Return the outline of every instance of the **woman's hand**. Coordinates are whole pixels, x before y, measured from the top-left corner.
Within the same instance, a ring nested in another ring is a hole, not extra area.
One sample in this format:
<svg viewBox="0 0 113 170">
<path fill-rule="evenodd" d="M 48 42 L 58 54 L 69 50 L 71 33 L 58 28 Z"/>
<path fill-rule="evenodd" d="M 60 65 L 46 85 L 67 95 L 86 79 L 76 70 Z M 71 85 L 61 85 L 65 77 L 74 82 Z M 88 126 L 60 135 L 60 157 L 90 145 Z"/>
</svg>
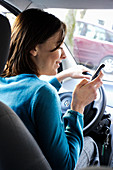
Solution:
<svg viewBox="0 0 113 170">
<path fill-rule="evenodd" d="M 75 87 L 74 91 L 72 96 L 71 109 L 77 111 L 82 114 L 84 110 L 84 107 L 89 104 L 96 99 L 97 95 L 97 90 L 102 84 L 102 79 L 103 75 L 102 71 L 101 71 L 97 78 L 96 78 L 92 81 L 89 82 L 88 80 L 84 79 Z"/>
<path fill-rule="evenodd" d="M 57 78 L 59 82 L 63 81 L 64 79 L 69 77 L 72 78 L 77 78 L 75 79 L 79 78 L 83 78 L 90 79 L 90 76 L 88 75 L 84 75 L 83 72 L 89 72 L 90 74 L 90 70 L 84 66 L 80 65 L 76 65 L 76 67 L 73 67 L 65 70 L 57 74 L 56 77 Z"/>
<path fill-rule="evenodd" d="M 78 66 L 67 69 L 68 73 L 69 75 L 70 73 L 70 77 L 73 78 L 83 78 L 90 79 L 90 76 L 89 75 L 85 75 L 82 73 L 86 72 L 90 73 L 90 70 L 84 66 L 82 65 L 76 65 Z"/>
</svg>

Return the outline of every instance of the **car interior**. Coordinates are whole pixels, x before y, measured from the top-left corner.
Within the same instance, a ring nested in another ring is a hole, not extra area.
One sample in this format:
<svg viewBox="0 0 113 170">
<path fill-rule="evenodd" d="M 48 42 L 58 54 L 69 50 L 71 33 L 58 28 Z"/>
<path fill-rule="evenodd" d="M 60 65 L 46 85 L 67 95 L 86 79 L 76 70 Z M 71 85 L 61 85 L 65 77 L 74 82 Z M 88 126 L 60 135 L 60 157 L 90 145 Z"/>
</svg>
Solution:
<svg viewBox="0 0 113 170">
<path fill-rule="evenodd" d="M 35 170 L 50 170 L 51 168 L 45 157 L 42 152 L 38 145 L 23 123 L 13 110 L 4 103 L 0 102 L 0 130 L 1 134 L 0 143 L 0 168 L 3 170 L 18 170 L 22 169 Z M 84 136 L 90 135 L 94 139 L 98 146 L 99 150 L 100 162 L 100 166 L 105 166 L 104 169 L 109 169 L 113 168 L 113 148 L 112 150 L 113 142 L 113 103 L 112 99 L 113 93 L 113 70 L 109 73 L 104 72 L 105 74 L 103 81 L 103 85 L 99 88 L 98 93 L 97 99 L 88 105 L 86 107 L 84 111 Z M 42 0 L 44 1 L 36 0 L 0 0 L 0 74 L 3 71 L 8 55 L 11 36 L 11 25 L 13 21 L 20 12 L 26 9 L 31 8 L 39 8 L 52 13 L 55 14 L 55 11 L 61 11 L 57 12 L 56 16 L 62 15 L 65 10 L 71 13 L 68 13 L 73 16 L 71 12 L 76 9 L 79 10 L 79 13 L 83 12 L 89 9 L 92 10 L 113 10 L 113 0 L 103 0 L 97 1 L 83 0 L 85 1 L 77 0 L 69 0 L 71 1 L 63 0 L 60 1 L 58 0 L 53 1 L 49 0 Z M 81 79 L 74 79 L 68 78 L 62 82 L 62 86 L 59 92 L 59 96 L 61 101 L 62 114 L 64 114 L 70 107 L 72 97 L 72 93 L 75 86 Z M 69 37 L 66 37 L 64 44 L 64 48 L 67 58 L 63 60 L 60 67 L 57 72 L 76 66 L 82 63 L 79 63 L 78 58 L 74 58 L 73 50 L 70 45 L 68 41 Z M 110 59 L 103 63 L 109 68 L 113 69 L 113 56 L 110 56 Z M 97 67 L 90 68 L 91 70 L 91 78 L 97 68 Z M 48 81 L 52 76 L 42 76 L 41 78 Z M 71 19 L 67 22 L 70 26 Z M 69 16 L 64 17 L 68 20 Z M 113 18 L 113 15 L 109 17 Z"/>
</svg>

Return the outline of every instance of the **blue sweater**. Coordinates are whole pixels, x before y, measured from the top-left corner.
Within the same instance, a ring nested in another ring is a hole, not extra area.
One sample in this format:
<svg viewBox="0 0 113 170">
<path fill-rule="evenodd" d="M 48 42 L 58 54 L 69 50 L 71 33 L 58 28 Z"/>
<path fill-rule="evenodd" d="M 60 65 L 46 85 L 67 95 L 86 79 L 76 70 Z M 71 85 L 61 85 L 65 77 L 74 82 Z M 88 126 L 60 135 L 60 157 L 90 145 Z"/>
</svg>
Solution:
<svg viewBox="0 0 113 170">
<path fill-rule="evenodd" d="M 36 75 L 32 74 L 22 74 L 13 77 L 5 78 L 0 77 L 0 100 L 12 108 L 21 119 L 34 137 L 42 150 L 44 154 L 51 166 L 53 170 L 73 170 L 76 165 L 78 159 L 80 154 L 83 147 L 83 115 L 77 112 L 72 110 L 68 110 L 65 114 L 62 122 L 61 117 L 61 109 L 60 100 L 57 91 L 60 89 L 61 85 L 55 77 L 49 82 L 44 81 L 39 79 Z"/>
</svg>

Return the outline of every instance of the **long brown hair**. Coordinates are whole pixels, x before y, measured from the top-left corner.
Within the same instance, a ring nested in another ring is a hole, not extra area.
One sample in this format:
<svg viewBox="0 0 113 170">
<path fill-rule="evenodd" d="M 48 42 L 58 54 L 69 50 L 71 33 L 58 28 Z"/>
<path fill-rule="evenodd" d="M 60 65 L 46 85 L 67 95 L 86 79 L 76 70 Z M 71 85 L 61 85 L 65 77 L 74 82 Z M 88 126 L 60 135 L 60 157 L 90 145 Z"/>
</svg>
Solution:
<svg viewBox="0 0 113 170">
<path fill-rule="evenodd" d="M 0 76 L 4 77 L 8 77 L 13 76 L 24 73 L 34 74 L 38 75 L 38 71 L 36 66 L 34 62 L 32 61 L 30 51 L 35 48 L 37 44 L 41 44 L 43 43 L 49 38 L 57 32 L 58 30 L 61 31 L 61 35 L 58 46 L 55 50 L 60 46 L 64 39 L 66 31 L 66 25 L 56 17 L 53 15 L 43 11 L 44 10 L 36 9 L 28 9 L 19 14 L 16 19 L 14 23 L 12 28 L 12 32 L 11 39 L 9 56 L 7 61 L 6 66 L 2 75 Z"/>
</svg>

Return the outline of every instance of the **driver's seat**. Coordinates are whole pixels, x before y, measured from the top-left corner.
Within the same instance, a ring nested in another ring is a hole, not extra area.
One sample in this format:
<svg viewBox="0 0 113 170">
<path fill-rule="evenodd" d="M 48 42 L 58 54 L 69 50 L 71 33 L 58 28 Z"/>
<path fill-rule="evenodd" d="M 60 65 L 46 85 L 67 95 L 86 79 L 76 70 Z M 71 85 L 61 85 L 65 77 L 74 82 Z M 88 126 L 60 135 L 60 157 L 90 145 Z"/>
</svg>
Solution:
<svg viewBox="0 0 113 170">
<path fill-rule="evenodd" d="M 49 164 L 42 153 L 38 145 L 35 141 L 31 134 L 29 132 L 20 119 L 15 113 L 14 111 L 4 104 L 5 103 L 0 102 L 0 170 L 51 170 Z M 0 74 L 1 74 L 7 59 L 9 48 L 11 31 L 10 26 L 8 19 L 4 16 L 0 14 Z"/>
</svg>

